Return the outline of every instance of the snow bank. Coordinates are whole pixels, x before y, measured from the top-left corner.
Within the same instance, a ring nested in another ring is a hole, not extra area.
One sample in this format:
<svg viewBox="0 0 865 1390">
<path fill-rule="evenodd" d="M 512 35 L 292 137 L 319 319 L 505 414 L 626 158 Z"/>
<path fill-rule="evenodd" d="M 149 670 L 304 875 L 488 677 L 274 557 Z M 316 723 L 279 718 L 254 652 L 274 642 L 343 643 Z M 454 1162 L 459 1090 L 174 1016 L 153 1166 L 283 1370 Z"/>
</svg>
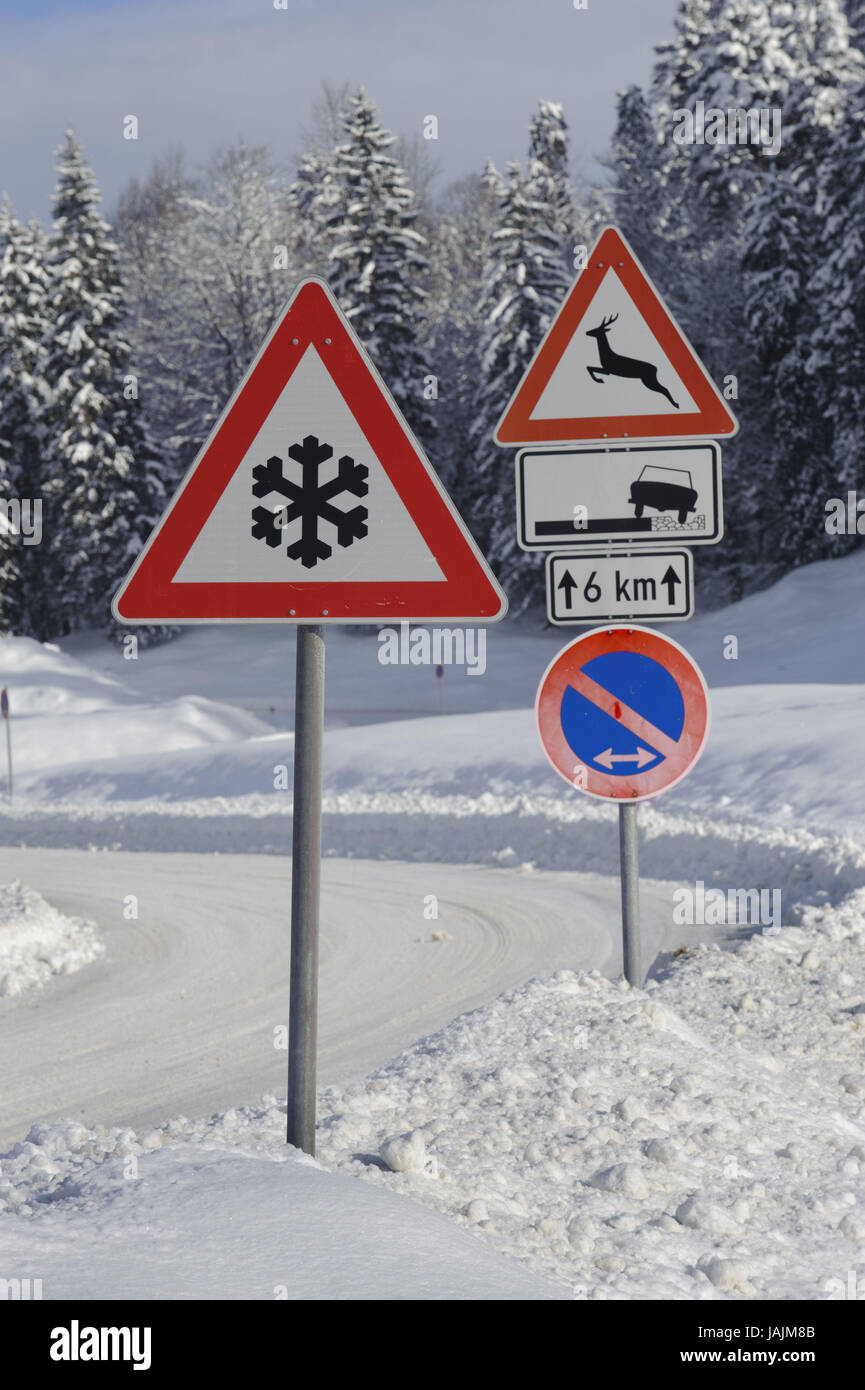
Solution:
<svg viewBox="0 0 865 1390">
<path fill-rule="evenodd" d="M 506 866 L 523 863 L 539 868 L 618 874 L 617 810 L 576 794 L 546 795 L 491 790 L 479 795 L 443 794 L 413 789 L 375 793 L 359 790 L 325 793 L 323 800 L 323 845 L 326 856 Z M 672 808 L 672 798 L 639 807 L 640 873 L 650 879 L 778 889 L 782 896 L 785 921 L 797 921 L 803 904 L 836 903 L 865 884 L 865 836 L 769 824 L 719 812 L 713 815 Z M 21 846 L 149 851 L 287 854 L 291 843 L 291 792 L 167 802 L 159 798 L 99 803 L 60 801 L 48 807 L 23 797 L 12 812 L 0 807 L 0 841 Z"/>
<path fill-rule="evenodd" d="M 73 974 L 103 955 L 105 949 L 92 923 L 62 915 L 39 895 L 17 881 L 7 885 L 0 885 L 0 996 L 10 997 L 43 987 L 52 976 Z"/>
<path fill-rule="evenodd" d="M 504 1251 L 568 1285 L 577 1297 L 817 1299 L 838 1296 L 854 1269 L 865 1292 L 865 891 L 838 909 L 812 910 L 804 926 L 754 938 L 729 951 L 705 945 L 679 955 L 666 977 L 639 992 L 599 977 L 565 972 L 515 991 L 421 1042 L 359 1084 L 325 1092 L 318 1153 L 326 1163 L 447 1213 Z M 373 1160 L 396 1134 L 408 1132 L 423 1142 L 427 1168 L 396 1172 Z"/>
<path fill-rule="evenodd" d="M 440 1215 L 391 1193 L 377 1191 L 330 1172 L 295 1150 L 250 1153 L 243 1149 L 243 1125 L 235 1126 L 238 1144 L 215 1146 L 152 1132 L 139 1141 L 128 1131 L 87 1130 L 72 1122 L 51 1128 L 39 1127 L 1 1163 L 0 1208 L 4 1279 L 40 1279 L 43 1299 L 471 1300 L 543 1300 L 568 1298 L 568 1292 L 480 1244 Z M 224 1116 L 223 1133 L 232 1129 L 232 1115 Z M 177 1136 L 183 1124 L 168 1127 Z"/>
<path fill-rule="evenodd" d="M 96 671 L 50 644 L 40 644 L 29 638 L 1 638 L 0 647 L 1 682 L 9 688 L 17 788 L 23 792 L 39 786 L 50 797 L 63 785 L 67 767 L 75 769 L 70 783 L 82 799 L 106 795 L 105 770 L 141 756 L 148 767 L 161 766 L 165 784 L 171 783 L 171 755 L 182 750 L 253 739 L 269 729 L 251 714 L 196 693 L 167 699 L 142 696 L 133 686 L 135 663 L 120 661 L 121 672 L 113 677 Z"/>
<path fill-rule="evenodd" d="M 321 1165 L 380 1191 L 410 1197 L 576 1298 L 823 1299 L 844 1296 L 853 1276 L 865 1290 L 865 890 L 838 908 L 811 908 L 802 925 L 746 940 L 731 950 L 702 945 L 678 955 L 662 978 L 637 991 L 597 975 L 563 972 L 517 989 L 462 1017 L 356 1084 L 328 1088 L 320 1098 L 318 1153 Z M 177 1151 L 176 1165 L 197 1164 L 209 1145 L 273 1161 L 285 1157 L 283 1113 L 271 1096 L 260 1105 L 198 1122 L 179 1119 L 138 1137 L 130 1131 L 89 1131 L 74 1125 L 40 1126 L 1 1160 L 0 1203 L 27 1220 L 48 1251 L 66 1212 L 75 1211 L 80 1239 L 126 1212 L 140 1220 L 143 1208 L 119 1165 L 132 1155 L 146 1178 L 150 1151 Z M 135 1272 L 114 1272 L 116 1291 L 137 1287 Z M 230 1259 L 222 1276 L 224 1296 L 238 1296 Z M 366 1272 L 375 1281 L 380 1247 Z M 175 1249 L 187 1243 L 181 1217 Z M 254 1230 L 241 1261 L 253 1259 Z"/>
<path fill-rule="evenodd" d="M 202 817 L 244 814 L 243 798 L 272 799 L 276 768 L 292 769 L 291 631 L 255 626 L 193 630 L 128 662 L 101 638 L 80 634 L 66 644 L 78 657 L 23 639 L 0 640 L 0 662 L 13 704 L 18 789 L 46 809 L 60 802 L 79 820 L 93 807 L 111 803 L 121 817 L 130 803 L 163 803 L 166 812 L 189 821 L 180 806 L 199 801 Z M 688 779 L 662 799 L 666 812 L 785 828 L 806 825 L 814 832 L 865 836 L 865 806 L 850 761 L 858 745 L 865 680 L 865 618 L 859 598 L 865 566 L 864 552 L 797 570 L 773 588 L 717 613 L 697 618 L 676 634 L 700 662 L 712 690 L 712 730 L 704 756 Z M 375 632 L 328 633 L 325 784 L 331 797 L 354 798 L 360 812 L 374 795 L 578 800 L 551 770 L 539 747 L 531 708 L 539 675 L 569 635 L 507 621 L 487 632 L 488 668 L 481 678 L 449 666 L 444 679 L 447 717 L 437 716 L 439 685 L 431 667 L 381 666 Z M 735 637 L 736 660 L 726 660 Z"/>
</svg>

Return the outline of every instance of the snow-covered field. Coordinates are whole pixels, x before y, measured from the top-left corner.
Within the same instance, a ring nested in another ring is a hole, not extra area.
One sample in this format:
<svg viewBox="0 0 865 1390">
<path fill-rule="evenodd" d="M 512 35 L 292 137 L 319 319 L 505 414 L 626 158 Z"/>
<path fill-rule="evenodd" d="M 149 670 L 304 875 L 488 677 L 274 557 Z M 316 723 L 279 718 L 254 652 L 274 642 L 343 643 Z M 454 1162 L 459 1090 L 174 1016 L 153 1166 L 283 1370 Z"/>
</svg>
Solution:
<svg viewBox="0 0 865 1390">
<path fill-rule="evenodd" d="M 328 632 L 319 1163 L 286 1153 L 277 1098 L 284 1089 L 291 797 L 290 789 L 293 637 L 285 628 L 196 629 L 131 661 L 87 634 L 54 649 L 17 639 L 0 644 L 1 673 L 12 703 L 17 796 L 0 808 L 0 882 L 28 885 L 3 891 L 0 953 L 17 950 L 38 990 L 0 999 L 0 1044 L 6 1081 L 0 1106 L 0 1277 L 42 1277 L 46 1296 L 643 1298 L 834 1297 L 855 1271 L 865 1296 L 865 801 L 857 766 L 865 686 L 865 553 L 796 571 L 774 589 L 675 629 L 712 687 L 713 732 L 699 768 L 668 795 L 639 809 L 646 989 L 621 986 L 615 811 L 565 789 L 538 750 L 531 707 L 538 676 L 566 637 L 510 621 L 488 632 L 486 673 L 446 670 L 443 718 L 431 668 L 381 666 L 375 633 Z M 683 920 L 678 905 L 712 889 L 762 891 L 783 924 Z M 78 931 L 71 958 L 34 932 L 34 916 Z M 196 1263 L 181 1253 L 202 1239 L 215 1257 Z"/>
</svg>

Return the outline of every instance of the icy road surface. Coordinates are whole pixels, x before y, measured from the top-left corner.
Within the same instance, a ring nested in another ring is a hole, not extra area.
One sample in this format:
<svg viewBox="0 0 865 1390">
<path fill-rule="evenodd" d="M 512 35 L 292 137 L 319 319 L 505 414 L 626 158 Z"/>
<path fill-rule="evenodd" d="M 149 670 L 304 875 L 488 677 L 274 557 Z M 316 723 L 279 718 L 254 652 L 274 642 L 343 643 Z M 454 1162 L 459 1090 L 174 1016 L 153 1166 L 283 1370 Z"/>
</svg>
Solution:
<svg viewBox="0 0 865 1390">
<path fill-rule="evenodd" d="M 73 976 L 57 979 L 38 995 L 1 1001 L 3 1085 L 0 1101 L 0 1145 L 20 1139 L 33 1122 L 67 1116 L 86 1123 L 147 1125 L 179 1112 L 201 1117 L 268 1092 L 284 1093 L 287 1053 L 275 1044 L 275 1030 L 287 1024 L 290 861 L 272 856 L 114 854 L 0 849 L 0 881 L 18 876 L 63 912 L 95 921 L 106 947 L 105 958 Z M 502 991 L 561 968 L 621 973 L 618 880 L 600 875 L 327 859 L 323 865 L 319 1078 L 322 1084 L 346 1081 L 390 1059 L 400 1049 Z M 670 884 L 642 883 L 645 959 L 698 937 L 701 929 L 672 925 Z M 424 899 L 438 898 L 438 920 L 424 920 Z M 138 920 L 123 918 L 131 894 L 138 896 Z"/>
</svg>

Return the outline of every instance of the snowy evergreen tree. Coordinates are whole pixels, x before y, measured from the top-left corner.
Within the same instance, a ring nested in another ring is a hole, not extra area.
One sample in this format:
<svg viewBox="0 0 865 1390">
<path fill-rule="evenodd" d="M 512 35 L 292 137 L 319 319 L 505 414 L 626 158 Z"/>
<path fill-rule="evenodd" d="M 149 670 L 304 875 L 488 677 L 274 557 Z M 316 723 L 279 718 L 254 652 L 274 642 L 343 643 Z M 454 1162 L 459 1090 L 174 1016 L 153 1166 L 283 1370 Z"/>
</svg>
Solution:
<svg viewBox="0 0 865 1390">
<path fill-rule="evenodd" d="M 333 149 L 312 149 L 303 156 L 288 195 L 294 250 L 302 275 L 317 275 L 328 280 L 331 272 L 329 257 L 334 244 L 333 217 L 341 198 L 341 188 L 336 175 Z"/>
<path fill-rule="evenodd" d="M 861 78 L 861 55 L 850 43 L 847 25 L 838 0 L 792 0 L 772 5 L 751 0 L 684 0 L 677 18 L 675 40 L 659 47 L 653 90 L 656 117 L 667 150 L 669 178 L 680 182 L 685 194 L 677 202 L 686 219 L 694 222 L 696 198 L 709 228 L 723 227 L 744 210 L 744 204 L 772 157 L 785 167 L 794 157 L 804 124 L 816 129 L 833 129 L 844 110 L 845 96 Z M 722 111 L 767 108 L 781 111 L 781 145 L 777 156 L 769 155 L 756 143 L 675 143 L 676 112 L 695 111 L 697 102 Z M 696 230 L 705 236 L 705 225 Z"/>
<path fill-rule="evenodd" d="M 530 197 L 545 208 L 553 246 L 546 265 L 547 290 L 561 300 L 575 278 L 575 251 L 577 243 L 584 244 L 588 238 L 586 222 L 577 208 L 569 175 L 568 129 L 561 104 L 542 100 L 529 126 L 528 189 Z"/>
<path fill-rule="evenodd" d="M 14 504 L 32 506 L 41 502 L 42 415 L 47 397 L 43 373 L 44 299 L 45 291 L 44 238 L 37 222 L 25 227 L 16 219 L 7 200 L 0 205 L 0 496 Z M 46 603 L 42 544 L 24 545 L 22 535 L 0 532 L 0 630 L 29 635 L 41 627 Z"/>
<path fill-rule="evenodd" d="M 751 453 L 762 465 L 739 483 L 736 511 L 744 515 L 747 534 L 741 537 L 758 585 L 778 577 L 789 568 L 825 554 L 822 508 L 819 499 L 825 488 L 826 465 L 825 432 L 816 377 L 811 366 L 814 319 L 808 288 L 816 230 L 816 216 L 790 175 L 775 167 L 764 179 L 746 214 L 743 259 L 746 322 L 756 374 L 754 386 L 763 406 L 749 421 L 750 432 L 759 431 L 759 449 L 752 447 Z"/>
<path fill-rule="evenodd" d="M 327 252 L 326 279 L 417 435 L 429 448 L 436 425 L 427 378 L 433 373 L 421 347 L 425 330 L 426 286 L 430 271 L 425 238 L 415 229 L 416 201 L 402 169 L 389 152 L 395 137 L 381 125 L 375 106 L 361 87 L 351 96 L 344 120 L 344 137 L 330 156 L 313 155 L 319 166 L 307 164 L 302 183 L 318 190 L 303 201 L 322 234 Z"/>
<path fill-rule="evenodd" d="M 822 508 L 829 496 L 845 496 L 848 490 L 865 490 L 865 90 L 863 86 L 835 138 L 830 155 L 821 172 L 821 211 L 823 215 L 820 262 L 808 287 L 815 306 L 816 321 L 811 365 L 820 385 L 822 437 L 821 457 L 829 459 L 816 502 Z M 834 549 L 845 550 L 848 543 L 839 537 Z M 832 433 L 827 452 L 826 425 Z"/>
<path fill-rule="evenodd" d="M 646 98 L 640 87 L 633 85 L 618 94 L 616 126 L 607 163 L 613 173 L 614 185 L 610 193 L 616 225 L 620 227 L 652 278 L 657 279 L 669 263 L 670 251 L 664 240 L 667 230 L 666 206 L 667 192 L 660 145 Z"/>
<path fill-rule="evenodd" d="M 806 59 L 789 85 L 784 112 L 784 140 L 778 162 L 781 168 L 791 173 L 800 195 L 813 203 L 819 190 L 821 168 L 830 157 L 836 131 L 848 112 L 853 94 L 865 78 L 865 61 L 856 45 L 845 16 L 834 0 L 826 0 L 812 8 L 810 38 Z"/>
<path fill-rule="evenodd" d="M 513 453 L 494 444 L 493 432 L 507 403 L 551 323 L 562 298 L 563 284 L 557 271 L 562 250 L 546 206 L 534 200 L 531 181 L 517 164 L 510 164 L 504 192 L 498 206 L 499 224 L 494 232 L 480 303 L 482 323 L 479 376 L 471 435 L 475 466 L 471 503 L 472 529 L 498 574 L 514 612 L 540 600 L 539 558 L 525 554 L 517 547 L 514 520 Z"/>
<path fill-rule="evenodd" d="M 865 51 L 865 0 L 844 0 L 844 7 L 851 34 L 851 40 L 861 51 Z"/>
<path fill-rule="evenodd" d="M 733 372 L 744 390 L 735 406 L 744 429 L 725 449 L 725 487 L 728 543 L 701 568 L 713 583 L 716 600 L 725 596 L 716 579 L 722 573 L 731 581 L 726 597 L 737 597 L 755 582 L 765 582 L 769 558 L 760 556 L 761 526 L 777 502 L 776 475 L 782 464 L 769 430 L 764 383 L 774 364 L 760 360 L 764 342 L 749 326 L 760 319 L 758 284 L 776 280 L 783 304 L 785 264 L 773 259 L 766 231 L 773 196 L 803 225 L 814 206 L 817 177 L 837 125 L 861 72 L 862 57 L 852 45 L 838 0 L 791 0 L 773 5 L 747 0 L 682 0 L 673 41 L 660 48 L 652 95 L 668 190 L 667 235 L 671 238 L 676 274 L 673 286 L 660 274 L 660 285 L 716 380 Z M 676 143 L 672 133 L 683 112 L 695 112 L 697 102 L 722 111 L 767 108 L 781 112 L 781 147 L 775 156 L 752 144 Z M 795 442 L 805 432 L 813 384 L 805 367 L 807 355 L 797 350 L 785 360 L 790 383 L 785 416 L 774 421 L 780 438 Z M 807 338 L 807 325 L 800 319 L 790 333 Z M 787 458 L 788 476 L 797 475 L 800 464 Z M 784 529 L 783 547 L 788 547 L 797 529 Z"/>
<path fill-rule="evenodd" d="M 71 130 L 60 152 L 47 271 L 45 374 L 51 392 L 47 409 L 43 483 L 50 561 L 55 597 L 50 629 L 38 634 L 43 637 L 89 622 L 109 620 L 109 604 L 114 589 L 143 545 L 165 502 L 164 462 L 149 438 L 141 416 L 128 345 L 123 335 L 124 304 L 119 274 L 117 248 L 97 208 L 99 196 L 95 179 Z"/>
<path fill-rule="evenodd" d="M 428 317 L 430 356 L 440 380 L 439 413 L 441 446 L 436 460 L 440 476 L 462 514 L 468 515 L 472 507 L 474 475 L 472 466 L 473 446 L 471 434 L 476 407 L 478 349 L 481 336 L 479 302 L 504 182 L 490 161 L 483 175 L 468 177 L 446 191 L 431 246 L 431 272 Z"/>
</svg>

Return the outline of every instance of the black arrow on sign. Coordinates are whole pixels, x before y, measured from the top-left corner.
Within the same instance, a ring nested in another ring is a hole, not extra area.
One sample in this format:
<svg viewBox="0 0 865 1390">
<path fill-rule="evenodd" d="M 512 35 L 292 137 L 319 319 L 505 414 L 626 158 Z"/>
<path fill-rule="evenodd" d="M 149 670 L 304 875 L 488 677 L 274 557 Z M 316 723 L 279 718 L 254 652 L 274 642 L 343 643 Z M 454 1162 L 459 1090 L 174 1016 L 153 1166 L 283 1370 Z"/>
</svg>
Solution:
<svg viewBox="0 0 865 1390">
<path fill-rule="evenodd" d="M 579 587 L 570 572 L 566 569 L 556 588 L 565 590 L 565 602 L 568 607 L 572 607 L 572 593 L 574 589 Z"/>
<path fill-rule="evenodd" d="M 682 582 L 680 576 L 677 575 L 671 564 L 662 578 L 661 583 L 667 586 L 667 592 L 668 602 L 671 607 L 675 605 L 675 586 Z"/>
</svg>

